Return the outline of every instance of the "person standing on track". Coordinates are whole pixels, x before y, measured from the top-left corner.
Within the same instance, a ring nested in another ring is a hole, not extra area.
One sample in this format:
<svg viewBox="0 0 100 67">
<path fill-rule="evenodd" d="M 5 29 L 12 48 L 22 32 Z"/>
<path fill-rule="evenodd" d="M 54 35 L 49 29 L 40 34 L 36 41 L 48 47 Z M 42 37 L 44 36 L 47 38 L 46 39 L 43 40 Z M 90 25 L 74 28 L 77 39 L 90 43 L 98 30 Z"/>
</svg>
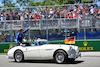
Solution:
<svg viewBox="0 0 100 67">
<path fill-rule="evenodd" d="M 30 28 L 30 27 L 29 25 L 28 30 L 27 28 L 24 32 L 22 28 L 19 29 L 19 31 L 16 36 L 17 41 L 18 45 L 23 46 L 21 45 L 26 44 L 26 46 L 30 46 L 30 44 L 26 42 L 23 42 L 23 34 L 27 32 Z"/>
</svg>

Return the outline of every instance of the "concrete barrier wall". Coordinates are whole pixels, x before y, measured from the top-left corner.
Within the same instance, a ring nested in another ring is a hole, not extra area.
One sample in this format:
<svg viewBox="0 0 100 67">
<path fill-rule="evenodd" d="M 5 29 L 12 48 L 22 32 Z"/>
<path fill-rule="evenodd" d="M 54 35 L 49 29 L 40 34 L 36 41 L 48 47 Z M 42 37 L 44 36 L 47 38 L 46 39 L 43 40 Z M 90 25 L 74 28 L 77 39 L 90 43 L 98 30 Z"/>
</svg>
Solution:
<svg viewBox="0 0 100 67">
<path fill-rule="evenodd" d="M 80 51 L 100 51 L 100 40 L 76 40 L 75 43 L 75 45 L 79 47 Z M 7 43 L 0 43 L 0 53 L 6 53 L 9 49 L 10 48 L 11 48 L 17 45 L 18 44 L 14 42 L 11 42 Z M 65 44 L 64 41 L 48 41 L 52 44 Z M 29 42 L 32 43 L 34 42 Z"/>
</svg>

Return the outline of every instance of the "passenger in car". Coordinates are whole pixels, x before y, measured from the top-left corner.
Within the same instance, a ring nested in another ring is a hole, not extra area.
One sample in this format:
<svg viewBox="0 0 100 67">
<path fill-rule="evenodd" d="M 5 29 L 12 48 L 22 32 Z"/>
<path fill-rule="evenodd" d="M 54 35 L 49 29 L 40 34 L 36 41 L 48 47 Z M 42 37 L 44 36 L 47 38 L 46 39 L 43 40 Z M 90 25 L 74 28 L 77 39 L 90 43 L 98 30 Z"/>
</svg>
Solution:
<svg viewBox="0 0 100 67">
<path fill-rule="evenodd" d="M 30 46 L 30 44 L 26 42 L 23 42 L 23 34 L 29 30 L 30 29 L 30 25 L 28 28 L 28 30 L 27 28 L 24 32 L 22 28 L 19 29 L 19 32 L 18 32 L 16 37 L 18 45 L 23 46 L 21 45 L 26 44 L 26 46 Z"/>
</svg>

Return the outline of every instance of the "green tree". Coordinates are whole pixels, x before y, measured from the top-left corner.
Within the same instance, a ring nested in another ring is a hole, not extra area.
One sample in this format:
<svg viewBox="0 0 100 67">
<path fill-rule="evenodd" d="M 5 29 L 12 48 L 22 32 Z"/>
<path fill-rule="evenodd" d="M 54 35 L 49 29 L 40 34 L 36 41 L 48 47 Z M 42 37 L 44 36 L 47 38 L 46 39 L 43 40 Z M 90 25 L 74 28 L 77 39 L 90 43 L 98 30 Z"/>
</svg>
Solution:
<svg viewBox="0 0 100 67">
<path fill-rule="evenodd" d="M 55 2 L 51 0 L 45 0 L 41 2 L 37 1 L 36 2 L 30 1 L 29 5 L 32 6 L 37 6 L 41 5 L 42 6 L 51 5 L 55 5 Z"/>
<path fill-rule="evenodd" d="M 16 0 L 16 4 L 17 3 L 21 6 L 19 7 L 24 6 L 28 6 L 30 1 L 31 0 Z"/>
<path fill-rule="evenodd" d="M 52 0 L 55 1 L 56 4 L 59 5 L 70 4 L 74 4 L 75 2 L 75 0 Z"/>
<path fill-rule="evenodd" d="M 4 7 L 14 7 L 15 6 L 15 2 L 14 4 L 13 0 L 2 0 L 2 2 L 4 5 Z"/>
<path fill-rule="evenodd" d="M 82 0 L 79 2 L 84 3 L 93 3 L 94 0 Z"/>
<path fill-rule="evenodd" d="M 37 1 L 35 2 L 31 1 L 29 4 L 33 6 L 38 6 L 39 5 L 43 6 L 50 5 L 55 5 L 55 4 L 59 5 L 70 4 L 74 4 L 76 2 L 73 0 L 44 0 L 41 2 Z"/>
<path fill-rule="evenodd" d="M 38 6 L 42 3 L 38 2 L 32 2 L 32 0 L 29 4 L 29 6 Z"/>
<path fill-rule="evenodd" d="M 42 5 L 40 6 L 53 5 L 61 5 L 68 4 L 81 3 L 93 3 L 94 0 L 47 0 L 39 1 L 33 0 L 35 1 L 30 0 L 29 5 L 30 6 L 37 6 Z"/>
<path fill-rule="evenodd" d="M 40 4 L 42 5 L 55 5 L 55 2 L 52 0 L 43 0 L 45 1 Z"/>
</svg>

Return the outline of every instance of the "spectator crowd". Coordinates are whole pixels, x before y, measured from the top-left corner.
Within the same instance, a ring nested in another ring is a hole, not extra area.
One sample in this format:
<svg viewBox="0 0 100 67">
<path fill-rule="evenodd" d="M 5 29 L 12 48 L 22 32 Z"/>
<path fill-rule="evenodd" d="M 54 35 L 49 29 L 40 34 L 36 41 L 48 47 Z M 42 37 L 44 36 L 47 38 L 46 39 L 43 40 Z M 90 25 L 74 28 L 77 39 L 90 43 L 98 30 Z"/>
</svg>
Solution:
<svg viewBox="0 0 100 67">
<path fill-rule="evenodd" d="M 87 5 L 77 5 L 63 6 L 57 6 L 50 8 L 52 7 L 40 7 L 26 8 L 12 8 L 6 9 L 4 8 L 0 9 L 0 14 L 1 12 L 0 17 L 0 28 L 4 26 L 2 22 L 6 20 L 23 20 L 21 21 L 26 20 L 30 20 L 28 19 L 33 20 L 35 20 L 38 19 L 36 20 L 43 19 L 41 20 L 46 19 L 52 19 L 50 20 L 54 19 L 53 20 L 62 18 L 66 18 L 70 19 L 69 18 L 71 19 L 76 18 L 74 19 L 79 18 L 79 21 L 82 21 L 85 14 L 85 16 L 87 16 L 91 17 L 100 18 L 100 10 L 98 6 L 96 5 L 98 4 L 89 4 Z M 2 42 L 6 41 L 5 37 L 3 36 L 0 37 L 0 42 Z M 33 25 L 31 20 L 30 26 L 31 25 L 35 26 L 34 27 L 38 25 L 39 23 L 40 22 L 36 23 L 38 22 L 32 22 L 34 23 Z M 26 25 L 25 22 L 24 25 Z M 54 25 L 53 23 L 52 25 Z M 31 42 L 31 39 L 30 40 Z"/>
<path fill-rule="evenodd" d="M 45 7 L 38 7 L 26 9 L 22 9 L 18 8 L 15 9 L 15 8 L 11 10 L 10 9 L 8 13 L 6 9 L 2 9 L 1 12 L 0 19 L 1 21 L 6 20 L 25 20 L 32 19 L 30 20 L 35 19 L 47 19 L 45 18 L 50 19 L 65 18 L 78 18 L 78 14 L 81 21 L 84 14 L 85 15 L 91 15 L 95 17 L 98 17 L 100 14 L 100 9 L 98 9 L 98 7 L 95 3 L 95 5 L 88 4 L 90 5 L 77 5 L 65 6 L 61 8 L 59 7 L 60 8 L 56 7 L 52 7 L 54 8 L 48 7 L 43 8 Z"/>
</svg>

